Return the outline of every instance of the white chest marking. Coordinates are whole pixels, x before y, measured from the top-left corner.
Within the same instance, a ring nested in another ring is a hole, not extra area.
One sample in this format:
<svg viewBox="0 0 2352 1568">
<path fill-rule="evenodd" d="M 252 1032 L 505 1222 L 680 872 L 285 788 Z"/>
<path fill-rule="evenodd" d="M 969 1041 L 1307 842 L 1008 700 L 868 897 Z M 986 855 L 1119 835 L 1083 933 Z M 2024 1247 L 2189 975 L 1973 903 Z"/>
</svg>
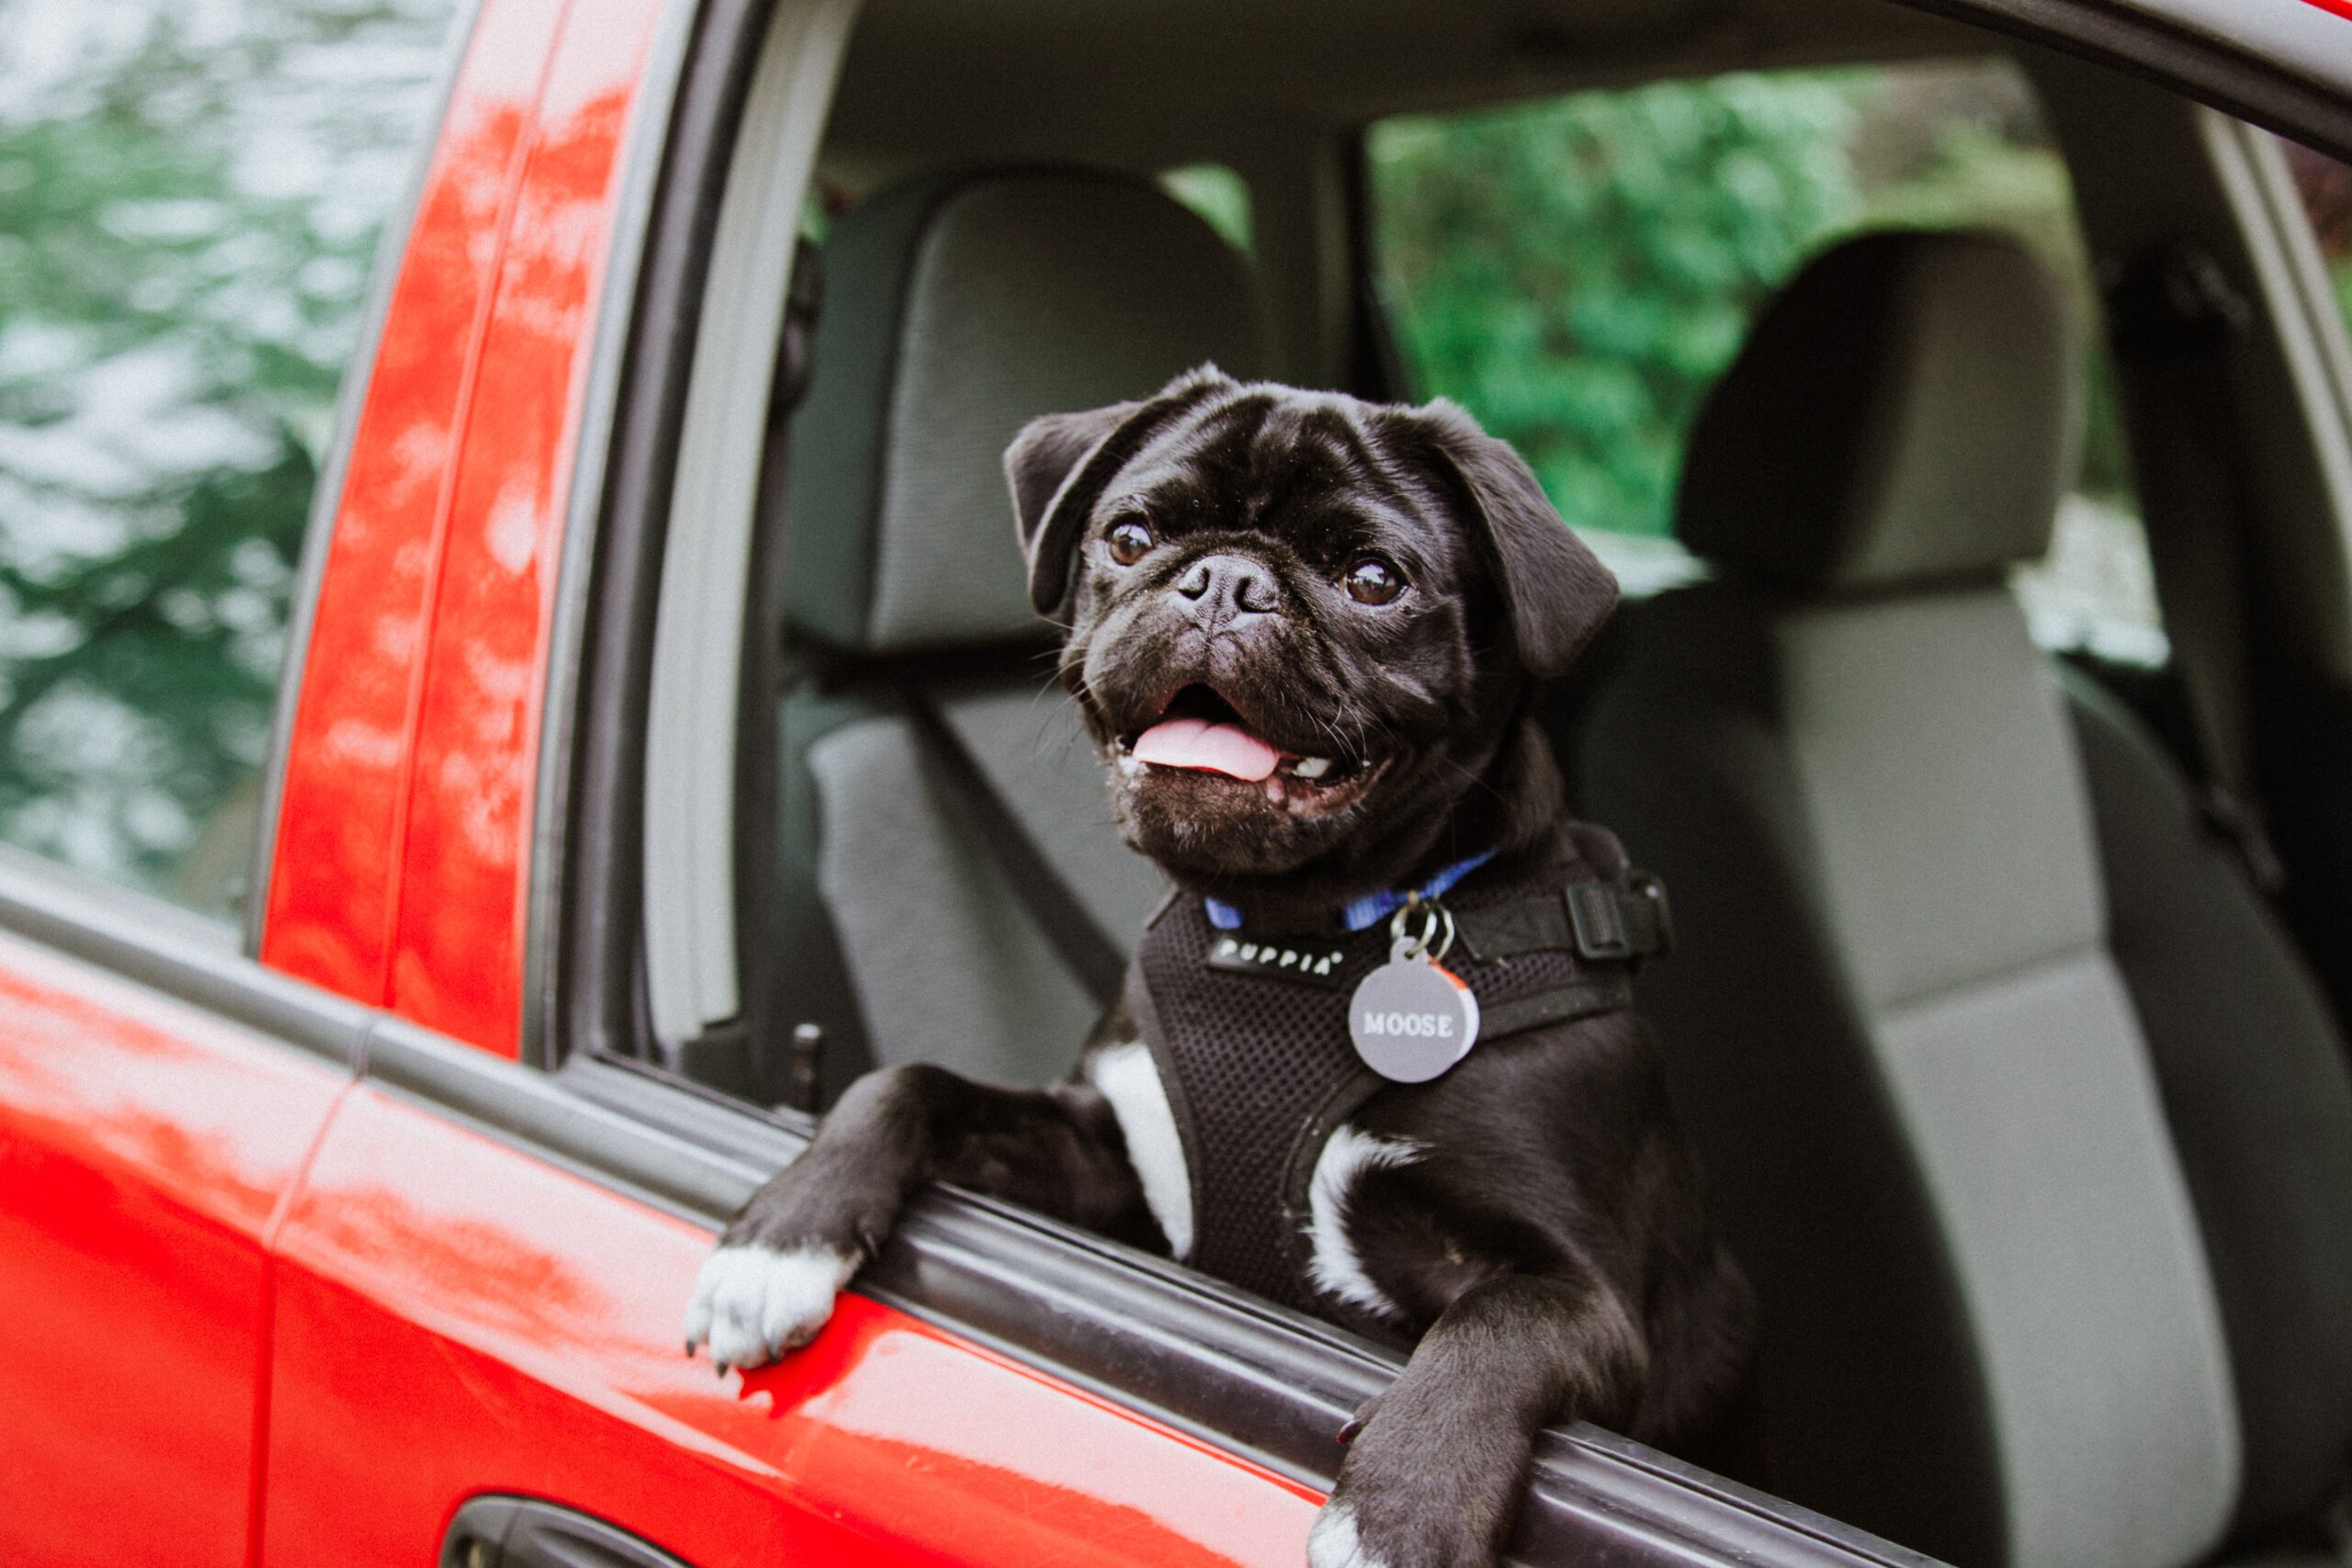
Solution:
<svg viewBox="0 0 2352 1568">
<path fill-rule="evenodd" d="M 1190 1256 L 1193 1241 L 1193 1216 L 1188 1170 L 1181 1138 L 1166 1092 L 1147 1046 L 1139 1042 L 1108 1047 L 1093 1055 L 1087 1072 L 1091 1082 L 1107 1100 L 1120 1126 L 1130 1161 L 1138 1174 L 1146 1202 L 1170 1243 L 1172 1256 L 1181 1260 Z"/>
<path fill-rule="evenodd" d="M 1318 1155 L 1309 1189 L 1311 1257 L 1310 1274 L 1316 1286 L 1329 1294 L 1382 1316 L 1400 1319 L 1404 1314 L 1368 1276 L 1347 1230 L 1351 1186 L 1367 1170 L 1408 1164 L 1425 1154 L 1423 1146 L 1408 1140 L 1386 1140 L 1343 1124 L 1333 1132 Z"/>
</svg>

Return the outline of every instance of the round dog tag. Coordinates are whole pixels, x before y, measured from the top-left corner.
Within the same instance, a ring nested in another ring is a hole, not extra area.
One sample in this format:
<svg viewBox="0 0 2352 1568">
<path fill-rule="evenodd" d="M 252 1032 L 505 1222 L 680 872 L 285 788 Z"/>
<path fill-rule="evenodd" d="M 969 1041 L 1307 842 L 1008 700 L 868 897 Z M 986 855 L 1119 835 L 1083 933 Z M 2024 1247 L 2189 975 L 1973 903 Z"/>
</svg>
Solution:
<svg viewBox="0 0 2352 1568">
<path fill-rule="evenodd" d="M 1460 1061 L 1475 1043 L 1479 1025 L 1479 1004 L 1467 985 L 1430 959 L 1421 942 L 1401 936 L 1392 942 L 1391 958 L 1359 982 L 1351 999 L 1348 1021 L 1351 1041 L 1363 1062 L 1383 1077 L 1395 1082 L 1420 1083 L 1440 1076 Z"/>
</svg>

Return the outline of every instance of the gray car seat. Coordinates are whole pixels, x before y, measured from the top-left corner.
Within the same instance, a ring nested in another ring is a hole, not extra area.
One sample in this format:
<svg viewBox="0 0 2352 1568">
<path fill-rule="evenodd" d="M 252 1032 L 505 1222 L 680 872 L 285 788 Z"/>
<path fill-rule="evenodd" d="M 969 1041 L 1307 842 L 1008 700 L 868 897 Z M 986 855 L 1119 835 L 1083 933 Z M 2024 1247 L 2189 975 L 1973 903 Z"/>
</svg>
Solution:
<svg viewBox="0 0 2352 1568">
<path fill-rule="evenodd" d="M 2313 983 L 2226 851 L 2200 830 L 2188 790 L 2130 715 L 2037 650 L 2004 581 L 2009 565 L 2041 555 L 2069 464 L 2077 345 L 2055 291 L 2020 249 L 1985 235 L 1865 236 L 1816 260 L 1770 309 L 1698 422 L 1681 488 L 1677 529 L 1715 576 L 1637 608 L 1571 749 L 1579 798 L 1673 888 L 1682 947 L 1640 981 L 1731 1244 L 1757 1280 L 1762 1310 L 1761 1394 L 1774 1489 L 1968 1568 L 2177 1568 L 2224 1551 L 2324 1561 L 2318 1517 L 2352 1462 L 2352 1089 L 2342 1042 Z"/>
<path fill-rule="evenodd" d="M 1026 909 L 969 809 L 907 717 L 910 700 L 937 712 L 1099 928 L 1125 946 L 1165 892 L 1156 872 L 1115 838 L 1100 767 L 1053 675 L 1050 633 L 1030 608 L 1001 455 L 1031 417 L 1142 396 L 1204 360 L 1244 375 L 1259 369 L 1261 326 L 1250 266 L 1198 218 L 1146 183 L 1096 172 L 1045 168 L 928 175 L 870 198 L 840 220 L 823 246 L 825 289 L 808 392 L 790 431 L 786 612 L 797 667 L 782 709 L 783 1023 L 815 1021 L 827 1029 L 831 1079 L 875 1062 L 936 1061 L 991 1082 L 1035 1083 L 1057 1076 L 1074 1057 L 1099 1009 Z"/>
</svg>

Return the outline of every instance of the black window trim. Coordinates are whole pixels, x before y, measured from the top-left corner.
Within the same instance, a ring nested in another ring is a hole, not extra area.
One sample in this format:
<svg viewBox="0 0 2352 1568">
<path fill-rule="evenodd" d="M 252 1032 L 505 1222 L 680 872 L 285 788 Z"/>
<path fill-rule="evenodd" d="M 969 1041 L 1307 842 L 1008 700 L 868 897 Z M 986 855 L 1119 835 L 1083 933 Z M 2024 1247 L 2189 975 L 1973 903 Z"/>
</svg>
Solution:
<svg viewBox="0 0 2352 1568">
<path fill-rule="evenodd" d="M 395 291 L 469 46 L 484 0 L 455 0 L 423 127 L 402 189 L 390 207 L 376 243 L 356 342 L 341 377 L 332 430 L 311 500 L 296 575 L 290 591 L 285 644 L 262 773 L 258 823 L 241 926 L 243 951 L 256 957 L 260 951 L 275 865 L 283 793 L 317 606 L 354 447 Z"/>
</svg>

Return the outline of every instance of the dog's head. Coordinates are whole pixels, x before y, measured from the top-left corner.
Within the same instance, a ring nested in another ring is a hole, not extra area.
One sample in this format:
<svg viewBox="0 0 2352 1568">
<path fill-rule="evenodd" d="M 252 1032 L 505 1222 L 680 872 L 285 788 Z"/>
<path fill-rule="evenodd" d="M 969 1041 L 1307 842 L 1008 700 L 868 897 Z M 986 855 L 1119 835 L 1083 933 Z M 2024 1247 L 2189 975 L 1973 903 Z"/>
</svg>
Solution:
<svg viewBox="0 0 2352 1568">
<path fill-rule="evenodd" d="M 1443 842 L 1464 795 L 1498 787 L 1490 775 L 1521 722 L 1531 682 L 1564 669 L 1605 617 L 1617 596 L 1614 578 L 1561 522 L 1522 460 L 1449 402 L 1406 407 L 1232 379 L 1208 367 L 1179 378 L 1149 400 L 1033 421 L 1006 457 L 1035 608 L 1067 627 L 1061 670 L 1111 767 L 1114 810 L 1127 840 L 1194 890 L 1244 897 L 1273 888 L 1340 898 L 1388 884 L 1433 852 L 1468 853 L 1490 845 Z"/>
</svg>

